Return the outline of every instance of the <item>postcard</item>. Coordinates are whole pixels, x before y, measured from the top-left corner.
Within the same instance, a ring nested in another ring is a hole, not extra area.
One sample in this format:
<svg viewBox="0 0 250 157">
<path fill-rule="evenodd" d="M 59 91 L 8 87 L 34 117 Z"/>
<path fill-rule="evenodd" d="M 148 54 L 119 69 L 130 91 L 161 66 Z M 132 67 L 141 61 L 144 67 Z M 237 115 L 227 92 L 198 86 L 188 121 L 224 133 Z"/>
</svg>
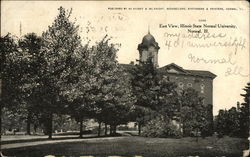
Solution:
<svg viewBox="0 0 250 157">
<path fill-rule="evenodd" d="M 1 150 L 2 156 L 40 156 L 44 157 L 65 156 L 98 157 L 226 157 L 249 156 L 249 101 L 250 95 L 249 72 L 249 3 L 245 1 L 1 1 L 1 58 L 3 67 L 1 71 L 1 143 Z"/>
</svg>

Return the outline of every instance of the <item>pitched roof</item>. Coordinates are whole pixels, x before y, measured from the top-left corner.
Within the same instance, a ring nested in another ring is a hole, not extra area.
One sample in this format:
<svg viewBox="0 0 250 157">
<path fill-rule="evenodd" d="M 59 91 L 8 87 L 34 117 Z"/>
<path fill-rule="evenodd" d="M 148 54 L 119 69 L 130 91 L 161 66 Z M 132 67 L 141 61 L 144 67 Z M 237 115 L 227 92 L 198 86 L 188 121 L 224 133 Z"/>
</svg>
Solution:
<svg viewBox="0 0 250 157">
<path fill-rule="evenodd" d="M 189 72 L 194 75 L 202 76 L 214 78 L 217 76 L 209 71 L 194 70 L 186 70 Z"/>
<path fill-rule="evenodd" d="M 133 68 L 135 65 L 133 64 L 120 64 L 125 70 L 129 70 Z"/>
<path fill-rule="evenodd" d="M 180 74 L 194 76 L 206 77 L 214 79 L 216 76 L 216 75 L 209 71 L 197 70 L 191 70 L 185 69 L 180 66 L 176 65 L 178 64 L 172 63 L 167 65 L 166 65 L 162 67 L 158 68 L 158 71 L 161 73 L 174 73 L 174 71 L 168 71 L 172 69 L 176 69 L 175 71 L 179 73 L 177 74 Z M 131 70 L 135 65 L 133 64 L 119 64 L 127 71 Z"/>
<path fill-rule="evenodd" d="M 190 75 L 194 76 L 207 77 L 214 79 L 217 76 L 209 71 L 197 70 L 193 70 L 183 69 L 183 68 L 179 66 L 174 63 L 172 63 L 167 65 L 166 65 L 160 68 L 159 69 L 160 72 L 162 73 L 169 72 L 168 70 L 172 69 L 171 68 L 171 67 L 177 70 L 178 70 L 179 74 Z"/>
</svg>

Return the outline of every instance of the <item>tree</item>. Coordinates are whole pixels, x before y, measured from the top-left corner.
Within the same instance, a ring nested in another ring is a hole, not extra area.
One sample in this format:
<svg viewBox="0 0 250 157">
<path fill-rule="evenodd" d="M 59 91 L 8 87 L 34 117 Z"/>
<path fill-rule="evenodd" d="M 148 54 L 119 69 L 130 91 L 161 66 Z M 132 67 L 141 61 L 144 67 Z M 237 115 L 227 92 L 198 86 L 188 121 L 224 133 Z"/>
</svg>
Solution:
<svg viewBox="0 0 250 157">
<path fill-rule="evenodd" d="M 146 123 L 142 121 L 146 120 L 145 119 L 145 116 L 150 114 L 145 112 L 140 107 L 144 107 L 156 112 L 160 113 L 164 118 L 166 123 L 170 123 L 170 121 L 173 117 L 175 113 L 178 108 L 178 99 L 177 95 L 176 88 L 177 87 L 175 83 L 168 80 L 168 78 L 159 74 L 153 64 L 151 59 L 150 59 L 146 62 L 140 62 L 138 66 L 137 64 L 134 69 L 133 69 L 131 73 L 132 77 L 132 83 L 133 93 L 136 98 L 136 102 L 135 104 L 136 106 L 140 106 L 136 111 L 138 113 L 138 117 L 139 135 L 141 132 L 141 126 Z"/>
<path fill-rule="evenodd" d="M 247 83 L 247 85 L 243 90 L 247 93 L 243 94 L 240 95 L 244 97 L 244 101 L 241 105 L 240 110 L 240 135 L 245 138 L 248 137 L 249 137 L 249 125 L 250 127 L 249 113 L 250 107 L 249 109 L 250 95 L 250 83 Z"/>
<path fill-rule="evenodd" d="M 17 41 L 11 34 L 7 34 L 6 36 L 0 38 L 1 52 L 1 80 L 1 95 L 2 93 L 1 100 L 1 107 L 11 107 L 11 105 L 15 105 L 19 95 L 20 91 L 18 88 L 19 86 L 21 75 L 20 62 L 19 58 L 21 58 L 21 54 L 18 50 L 18 46 Z"/>
<path fill-rule="evenodd" d="M 60 113 L 60 109 L 64 109 L 67 102 L 64 101 L 67 99 L 63 99 L 61 92 L 67 85 L 75 81 L 79 78 L 74 76 L 76 75 L 75 71 L 72 71 L 76 65 L 77 56 L 80 52 L 82 47 L 80 36 L 76 33 L 78 33 L 78 26 L 75 26 L 76 23 L 70 22 L 69 18 L 72 12 L 67 12 L 64 8 L 60 7 L 59 9 L 59 14 L 54 21 L 51 26 L 49 26 L 47 31 L 42 34 L 43 43 L 41 48 L 41 52 L 44 58 L 44 63 L 40 70 L 41 76 L 39 79 L 37 90 L 40 100 L 39 109 L 48 117 L 47 124 L 49 138 L 52 138 L 52 129 L 53 113 Z"/>
<path fill-rule="evenodd" d="M 128 74 L 124 73 L 124 71 L 121 67 L 117 67 L 120 69 L 113 75 L 116 75 L 117 79 L 113 82 L 114 86 L 111 90 L 112 96 L 113 98 L 108 102 L 107 103 L 103 109 L 102 114 L 103 120 L 105 124 L 109 124 L 112 128 L 110 133 L 112 134 L 116 134 L 116 129 L 117 125 L 122 124 L 126 124 L 130 119 L 131 112 L 132 110 L 132 106 L 134 102 L 134 98 L 132 94 L 132 90 Z"/>
<path fill-rule="evenodd" d="M 240 112 L 235 108 L 237 107 L 233 107 L 228 110 L 220 110 L 218 116 L 216 116 L 215 120 L 216 126 L 216 130 L 218 133 L 220 138 L 221 137 L 225 135 L 236 137 L 239 137 L 240 133 L 240 118 L 239 120 L 240 116 Z"/>
<path fill-rule="evenodd" d="M 158 83 L 159 88 L 157 91 L 157 97 L 158 101 L 156 107 L 156 111 L 163 115 L 164 119 L 170 121 L 168 120 L 172 120 L 175 115 L 176 117 L 176 112 L 180 111 L 179 110 L 179 99 L 177 89 L 176 91 L 177 85 L 173 82 L 169 81 L 168 77 L 160 77 L 159 84 Z"/>
<path fill-rule="evenodd" d="M 13 36 L 11 34 L 7 34 L 6 36 L 0 38 L 0 44 L 1 54 L 0 58 L 1 62 L 0 80 L 1 88 L 0 87 L 1 92 L 1 96 L 0 100 L 1 104 L 1 111 L 2 113 L 2 109 L 6 109 L 10 111 L 15 113 L 20 107 L 19 108 L 20 103 L 19 103 L 22 98 L 21 94 L 22 94 L 21 90 L 19 87 L 22 85 L 21 80 L 22 76 L 23 78 L 22 69 L 22 55 L 19 50 L 18 47 L 17 39 Z M 0 124 L 2 124 L 1 120 Z"/>
<path fill-rule="evenodd" d="M 228 112 L 228 116 L 226 124 L 227 124 L 227 130 L 229 130 L 230 131 L 228 135 L 230 136 L 234 136 L 235 137 L 239 136 L 240 126 L 239 115 L 240 115 L 236 108 L 237 107 L 233 107 L 229 109 Z"/>
<path fill-rule="evenodd" d="M 153 109 L 156 109 L 157 99 L 157 92 L 156 92 L 159 88 L 158 83 L 157 72 L 151 60 L 149 58 L 147 62 L 140 62 L 138 66 L 138 63 L 131 71 L 131 77 L 132 75 L 131 81 L 133 92 L 133 93 L 136 98 L 136 105 Z"/>
<path fill-rule="evenodd" d="M 31 113 L 35 113 L 36 108 L 34 107 L 34 103 L 39 103 L 37 102 L 36 101 L 36 97 L 33 96 L 34 91 L 36 87 L 36 82 L 37 84 L 39 78 L 41 77 L 39 72 L 43 63 L 43 57 L 40 51 L 41 50 L 42 42 L 42 38 L 38 36 L 34 33 L 29 33 L 19 40 L 19 44 L 20 50 L 23 56 L 22 58 L 23 62 L 22 66 L 23 72 L 22 83 L 23 81 L 22 91 L 24 95 L 25 106 L 23 107 L 26 109 L 27 127 L 27 134 L 30 135 L 30 125 L 35 116 L 35 115 Z"/>
<path fill-rule="evenodd" d="M 246 87 L 242 90 L 246 91 L 246 93 L 240 95 L 244 97 L 244 102 L 240 105 L 238 101 L 237 105 L 237 109 L 236 107 L 233 107 L 228 110 L 220 110 L 218 115 L 215 120 L 216 126 L 216 130 L 219 134 L 221 136 L 225 135 L 232 136 L 241 137 L 245 138 L 249 137 L 249 105 L 250 87 L 250 83 L 248 83 Z"/>
<path fill-rule="evenodd" d="M 103 122 L 108 123 L 111 125 L 117 125 L 122 118 L 121 117 L 125 114 L 118 113 L 116 112 L 125 111 L 124 101 L 129 102 L 129 87 L 125 81 L 123 81 L 120 69 L 119 65 L 116 59 L 116 55 L 117 49 L 114 44 L 109 44 L 109 39 L 106 35 L 103 39 L 90 48 L 86 45 L 79 54 L 80 58 L 79 62 L 77 63 L 78 67 L 75 67 L 74 71 L 76 71 L 78 79 L 74 82 L 65 86 L 64 95 L 73 103 L 70 103 L 69 108 L 73 109 L 72 113 L 79 121 L 82 126 L 83 117 L 93 118 L 97 120 L 99 124 L 98 135 L 100 135 L 101 123 Z M 81 131 L 81 126 L 80 127 L 80 133 Z"/>
<path fill-rule="evenodd" d="M 156 70 L 153 64 L 151 59 L 147 59 L 149 60 L 145 62 L 139 62 L 139 64 L 137 64 L 129 71 L 131 75 L 131 82 L 133 95 L 135 98 L 135 106 L 133 112 L 137 116 L 133 118 L 137 121 L 138 127 L 138 134 L 141 135 L 141 127 L 146 123 L 146 119 L 145 116 L 148 115 L 150 110 L 152 109 L 156 110 L 157 99 L 157 95 L 156 91 L 158 87 L 157 71 Z"/>
<path fill-rule="evenodd" d="M 88 76 L 93 80 L 87 79 L 91 81 L 90 85 L 92 86 L 88 93 L 92 99 L 90 101 L 96 110 L 94 112 L 94 118 L 99 122 L 98 136 L 100 133 L 101 124 L 103 121 L 106 125 L 110 124 L 112 129 L 115 134 L 116 126 L 124 122 L 127 116 L 126 115 L 129 111 L 129 105 L 131 100 L 130 85 L 124 77 L 123 73 L 116 59 L 116 53 L 118 50 L 115 44 L 109 44 L 109 39 L 106 35 L 100 42 L 97 42 L 96 46 L 92 47 L 91 52 L 93 54 L 92 63 L 93 66 Z"/>
<path fill-rule="evenodd" d="M 203 132 L 206 127 L 208 122 L 207 120 L 207 116 L 206 107 L 202 104 L 203 98 L 201 97 L 199 97 L 198 92 L 191 88 L 186 88 L 188 89 L 184 89 L 180 94 L 180 110 L 181 122 L 183 126 L 183 132 L 184 136 L 191 136 L 194 132 L 197 136 L 198 132 Z"/>
<path fill-rule="evenodd" d="M 228 131 L 229 131 L 227 127 L 227 123 L 226 123 L 228 115 L 227 110 L 223 110 L 221 109 L 218 114 L 215 118 L 215 129 L 219 136 L 220 137 L 222 137 L 224 135 L 228 135 Z"/>
</svg>

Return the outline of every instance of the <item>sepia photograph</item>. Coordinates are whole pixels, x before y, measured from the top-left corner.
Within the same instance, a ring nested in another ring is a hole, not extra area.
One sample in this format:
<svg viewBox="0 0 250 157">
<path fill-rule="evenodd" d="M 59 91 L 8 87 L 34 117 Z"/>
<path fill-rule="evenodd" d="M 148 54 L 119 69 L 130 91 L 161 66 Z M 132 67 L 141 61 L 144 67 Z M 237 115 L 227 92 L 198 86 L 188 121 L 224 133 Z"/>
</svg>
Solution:
<svg viewBox="0 0 250 157">
<path fill-rule="evenodd" d="M 0 0 L 1 19 L 0 46 L 1 56 L 0 81 L 1 125 L 0 153 L 1 157 L 246 157 L 250 156 L 249 115 L 250 90 L 249 1 L 112 1 L 34 1 Z"/>
</svg>

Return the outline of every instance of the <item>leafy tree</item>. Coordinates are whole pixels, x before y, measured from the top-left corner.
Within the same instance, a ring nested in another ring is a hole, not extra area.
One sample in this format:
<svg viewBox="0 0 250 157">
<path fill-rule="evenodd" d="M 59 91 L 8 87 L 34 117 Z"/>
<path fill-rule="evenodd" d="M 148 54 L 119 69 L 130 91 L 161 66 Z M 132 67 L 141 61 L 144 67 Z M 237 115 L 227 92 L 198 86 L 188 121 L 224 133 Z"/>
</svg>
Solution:
<svg viewBox="0 0 250 157">
<path fill-rule="evenodd" d="M 131 75 L 131 79 L 132 91 L 135 98 L 135 106 L 133 112 L 137 116 L 133 118 L 137 121 L 138 127 L 138 133 L 140 136 L 141 132 L 141 128 L 146 122 L 146 115 L 148 115 L 149 114 L 148 109 L 152 109 L 156 110 L 157 98 L 158 83 L 157 72 L 150 58 L 147 62 L 139 62 L 141 63 L 135 65 L 130 71 Z"/>
<path fill-rule="evenodd" d="M 131 71 L 131 76 L 132 76 L 131 80 L 133 91 L 133 93 L 136 98 L 136 105 L 145 107 L 153 109 L 156 109 L 157 99 L 157 91 L 159 88 L 158 83 L 157 72 L 151 60 L 150 59 L 146 62 L 140 62 L 138 66 L 138 63 Z"/>
<path fill-rule="evenodd" d="M 20 93 L 19 86 L 21 75 L 21 67 L 20 69 L 21 62 L 20 57 L 21 59 L 21 54 L 18 49 L 17 39 L 9 34 L 5 36 L 0 38 L 1 58 L 1 86 L 1 95 L 2 93 L 1 100 L 1 107 L 8 107 L 8 108 L 12 107 L 16 107 L 17 100 L 19 99 L 18 96 Z"/>
<path fill-rule="evenodd" d="M 249 109 L 250 95 L 250 83 L 247 83 L 247 86 L 243 89 L 246 93 L 240 95 L 244 97 L 244 103 L 241 104 L 240 111 L 240 135 L 245 138 L 245 137 L 249 137 L 249 128 L 250 124 L 249 115 L 250 115 L 249 113 L 250 107 Z"/>
<path fill-rule="evenodd" d="M 49 26 L 47 31 L 42 34 L 43 43 L 41 48 L 41 52 L 43 55 L 44 63 L 41 67 L 40 72 L 41 74 L 39 80 L 38 85 L 36 89 L 40 99 L 39 100 L 40 102 L 38 107 L 48 118 L 46 125 L 48 129 L 49 138 L 52 138 L 52 126 L 53 114 L 56 113 L 60 114 L 61 110 L 59 109 L 64 109 L 67 103 L 61 93 L 65 86 L 75 81 L 79 77 L 75 77 L 76 73 L 75 73 L 70 70 L 76 66 L 76 62 L 77 56 L 80 52 L 82 47 L 81 42 L 80 36 L 77 34 L 78 30 L 78 26 L 75 26 L 76 23 L 70 22 L 69 18 L 72 12 L 67 12 L 64 8 L 60 7 L 59 10 L 59 14 L 54 21 L 51 26 Z"/>
<path fill-rule="evenodd" d="M 116 53 L 118 50 L 114 44 L 109 44 L 109 39 L 106 35 L 100 42 L 97 42 L 96 46 L 92 47 L 91 52 L 93 55 L 92 62 L 92 66 L 88 72 L 90 79 L 86 79 L 90 82 L 91 89 L 88 93 L 88 99 L 91 98 L 93 99 L 89 100 L 96 110 L 94 112 L 94 117 L 99 123 L 99 128 L 98 135 L 100 135 L 100 127 L 102 122 L 111 125 L 114 133 L 117 125 L 126 122 L 126 114 L 129 110 L 129 106 L 127 106 L 131 100 L 130 85 L 124 77 L 125 77 L 122 72 L 121 68 L 118 63 L 116 59 Z"/>
<path fill-rule="evenodd" d="M 29 33 L 19 40 L 19 44 L 20 50 L 22 54 L 22 60 L 23 60 L 22 64 L 23 74 L 22 72 L 23 77 L 21 79 L 22 83 L 23 81 L 22 88 L 22 92 L 24 96 L 23 97 L 25 102 L 25 106 L 22 106 L 26 109 L 27 127 L 27 134 L 30 135 L 30 125 L 35 116 L 34 114 L 36 109 L 34 104 L 37 103 L 36 98 L 33 94 L 36 88 L 38 80 L 41 76 L 40 75 L 40 70 L 42 66 L 44 60 L 40 50 L 42 45 L 42 38 L 38 36 L 34 33 Z"/>
<path fill-rule="evenodd" d="M 230 132 L 229 131 L 229 136 L 239 136 L 240 126 L 239 115 L 240 115 L 236 108 L 237 107 L 232 107 L 232 108 L 228 110 L 228 116 L 226 124 L 227 124 L 227 128 Z"/>
<path fill-rule="evenodd" d="M 2 114 L 2 109 L 7 109 L 7 110 L 15 113 L 16 112 L 20 109 L 19 104 L 20 106 L 20 100 L 22 100 L 22 95 L 21 97 L 22 92 L 20 88 L 18 88 L 22 85 L 21 80 L 22 76 L 23 78 L 22 69 L 22 55 L 19 50 L 17 40 L 18 39 L 10 34 L 8 34 L 5 36 L 0 38 L 0 44 L 1 54 L 0 58 L 1 62 L 0 81 L 1 88 L 0 90 L 1 96 L 0 100 L 1 104 L 1 112 Z M 2 120 L 1 122 L 0 124 L 2 124 Z"/>
<path fill-rule="evenodd" d="M 165 120 L 169 120 L 173 119 L 173 118 L 179 110 L 179 101 L 178 94 L 177 89 L 176 91 L 177 85 L 173 82 L 169 81 L 168 77 L 161 77 L 161 78 L 159 81 L 159 90 L 158 88 L 157 93 L 158 101 L 156 107 L 157 107 L 156 110 L 157 111 L 162 114 L 165 118 Z"/>
<path fill-rule="evenodd" d="M 180 95 L 180 110 L 181 122 L 183 125 L 183 132 L 184 136 L 190 136 L 194 133 L 197 135 L 198 132 L 202 132 L 203 130 L 206 126 L 208 122 L 206 117 L 207 117 L 206 107 L 204 106 L 202 102 L 203 98 L 199 97 L 198 92 L 191 88 L 187 88 L 182 91 Z"/>
<path fill-rule="evenodd" d="M 19 130 L 19 132 L 22 128 L 24 123 L 24 118 L 22 113 L 19 112 L 24 112 L 20 109 L 16 110 L 11 110 L 7 108 L 3 108 L 2 111 L 1 116 L 2 122 L 1 127 L 2 133 L 6 133 L 6 131 L 13 131 L 11 132 L 15 133 L 15 131 Z"/>
<path fill-rule="evenodd" d="M 1 71 L 1 75 L 3 87 L 3 102 L 4 106 L 8 108 L 13 114 L 17 114 L 23 118 L 26 117 L 27 119 L 27 133 L 30 134 L 30 124 L 32 116 L 31 112 L 32 114 L 31 109 L 34 109 L 31 102 L 35 100 L 32 96 L 32 91 L 36 86 L 36 79 L 38 78 L 37 73 L 40 67 L 39 65 L 42 61 L 40 54 L 41 38 L 32 33 L 25 35 L 23 39 L 18 40 L 10 36 L 10 34 L 0 39 L 2 44 L 1 48 L 3 49 L 2 58 L 3 62 L 2 63 L 3 70 Z"/>
<path fill-rule="evenodd" d="M 217 115 L 215 119 L 216 123 L 216 130 L 220 138 L 221 137 L 224 135 L 228 135 L 229 134 L 228 131 L 229 131 L 227 127 L 228 127 L 226 122 L 228 117 L 228 112 L 225 108 L 225 110 L 219 110 L 219 114 Z"/>
<path fill-rule="evenodd" d="M 244 97 L 244 101 L 246 101 L 240 105 L 241 104 L 237 103 L 237 108 L 235 107 L 230 108 L 232 109 L 226 110 L 220 110 L 218 115 L 215 120 L 216 126 L 216 130 L 219 134 L 220 138 L 221 137 L 224 135 L 232 136 L 241 137 L 245 138 L 249 136 L 249 88 L 250 90 L 249 83 L 248 83 L 246 87 L 244 89 L 246 92 L 246 94 L 240 94 Z"/>
<path fill-rule="evenodd" d="M 216 131 L 218 132 L 219 136 L 220 137 L 225 136 L 223 135 L 234 136 L 238 137 L 240 133 L 240 123 L 239 119 L 240 113 L 235 107 L 230 108 L 232 109 L 226 110 L 220 110 L 218 116 L 217 115 L 215 119 L 216 127 Z"/>
<path fill-rule="evenodd" d="M 146 62 L 141 62 L 138 66 L 137 64 L 131 73 L 132 77 L 132 84 L 133 92 L 137 100 L 135 104 L 137 106 L 148 108 L 161 114 L 164 118 L 166 123 L 170 123 L 170 122 L 178 108 L 178 94 L 176 91 L 176 87 L 177 87 L 175 83 L 170 81 L 167 77 L 163 76 L 159 73 L 158 73 L 153 64 L 151 60 L 150 59 Z M 140 128 L 143 123 L 146 124 L 141 120 L 145 119 L 144 116 L 146 116 L 144 111 L 139 108 L 135 111 L 139 114 L 137 119 L 139 124 L 139 135 L 140 133 Z"/>
<path fill-rule="evenodd" d="M 132 84 L 133 92 L 136 98 L 136 102 L 135 105 L 138 106 L 144 107 L 159 113 L 164 117 L 166 123 L 170 123 L 170 122 L 178 108 L 178 94 L 176 91 L 176 84 L 173 82 L 169 81 L 168 77 L 164 76 L 157 72 L 151 60 L 150 59 L 146 62 L 140 62 L 138 66 L 137 64 L 134 69 L 133 69 L 131 73 L 132 77 Z M 137 117 L 139 129 L 139 135 L 141 131 L 141 125 L 146 124 L 145 117 L 145 116 L 150 115 L 150 114 L 146 112 L 142 109 L 141 108 L 137 108 L 136 112 L 138 113 L 138 117 Z"/>
<path fill-rule="evenodd" d="M 141 106 L 133 105 L 131 113 L 131 119 L 132 121 L 136 121 L 137 122 L 138 130 L 138 135 L 140 136 L 141 134 L 142 126 L 144 126 L 151 117 L 148 116 L 151 115 L 152 110 L 151 110 L 148 108 L 143 107 Z"/>
<path fill-rule="evenodd" d="M 112 93 L 113 97 L 111 101 L 106 104 L 102 111 L 104 124 L 108 124 L 111 125 L 111 134 L 116 134 L 116 126 L 120 124 L 126 124 L 130 119 L 131 112 L 132 108 L 132 104 L 134 103 L 134 98 L 132 95 L 131 86 L 130 82 L 126 73 L 123 73 L 122 67 L 119 67 L 119 70 L 113 75 L 117 75 L 117 80 L 113 81 L 114 85 L 110 92 Z"/>
<path fill-rule="evenodd" d="M 122 74 L 118 63 L 116 59 L 116 55 L 117 49 L 114 44 L 109 44 L 109 39 L 106 35 L 102 40 L 95 45 L 90 48 L 89 49 L 87 44 L 82 50 L 80 54 L 80 59 L 77 63 L 78 67 L 75 67 L 75 71 L 77 72 L 78 80 L 69 84 L 65 86 L 64 94 L 68 99 L 72 101 L 69 106 L 72 110 L 72 114 L 77 118 L 82 126 L 83 117 L 94 118 L 99 122 L 99 126 L 98 135 L 100 135 L 100 128 L 102 122 L 115 126 L 120 123 L 123 122 L 126 116 L 122 117 L 126 112 L 127 107 L 125 107 L 125 103 L 129 101 L 129 87 L 126 81 L 122 79 Z M 118 113 L 123 112 L 124 114 Z"/>
</svg>

